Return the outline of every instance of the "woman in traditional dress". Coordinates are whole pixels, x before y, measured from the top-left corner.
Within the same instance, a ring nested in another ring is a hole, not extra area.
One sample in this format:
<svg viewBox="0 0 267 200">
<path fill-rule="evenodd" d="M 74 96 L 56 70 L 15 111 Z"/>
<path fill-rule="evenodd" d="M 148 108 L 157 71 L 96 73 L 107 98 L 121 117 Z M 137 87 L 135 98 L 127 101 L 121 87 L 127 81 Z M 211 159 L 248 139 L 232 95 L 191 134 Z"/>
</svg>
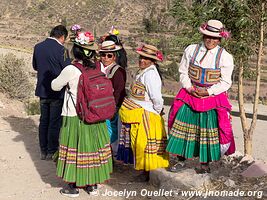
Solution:
<svg viewBox="0 0 267 200">
<path fill-rule="evenodd" d="M 110 137 L 110 141 L 112 148 L 113 156 L 117 156 L 118 140 L 118 132 L 120 129 L 120 122 L 119 118 L 118 111 L 121 106 L 125 96 L 126 96 L 125 83 L 126 85 L 126 73 L 125 66 L 123 67 L 118 64 L 119 51 L 123 48 L 122 47 L 118 45 L 116 45 L 114 41 L 108 40 L 102 43 L 99 50 L 101 62 L 102 64 L 102 70 L 111 81 L 114 90 L 113 93 L 115 99 L 116 105 L 116 112 L 112 119 L 106 121 L 109 129 Z"/>
<path fill-rule="evenodd" d="M 163 108 L 163 100 L 161 92 L 162 82 L 158 67 L 157 61 L 162 61 L 163 57 L 160 51 L 154 46 L 145 44 L 136 50 L 139 55 L 139 70 L 136 76 L 133 85 L 132 83 L 129 97 L 124 100 L 119 112 L 122 123 L 122 130 L 120 136 L 120 140 L 118 154 L 118 159 L 128 163 L 133 159 L 135 168 L 137 170 L 141 170 L 142 172 L 139 177 L 141 181 L 149 181 L 149 171 L 159 168 L 167 167 L 169 163 L 168 160 L 168 155 L 165 151 L 167 139 L 164 125 L 164 121 L 161 115 Z"/>
<path fill-rule="evenodd" d="M 73 61 L 73 65 L 66 66 L 58 77 L 52 81 L 52 90 L 59 91 L 67 85 L 67 88 L 65 94 L 64 103 L 62 111 L 63 119 L 60 136 L 60 141 L 59 156 L 57 166 L 57 176 L 61 177 L 68 184 L 60 191 L 64 196 L 75 197 L 79 196 L 79 192 L 78 188 L 84 188 L 89 193 L 95 193 L 97 188 L 97 184 L 102 183 L 109 179 L 112 171 L 112 161 L 110 143 L 107 126 L 105 122 L 100 122 L 93 124 L 88 124 L 80 120 L 76 113 L 75 104 L 77 96 L 77 87 L 81 71 L 75 66 L 75 63 L 79 63 L 85 68 L 96 68 L 95 50 L 99 47 L 94 42 L 94 36 L 89 32 L 80 32 L 80 27 L 73 27 L 74 37 L 72 37 L 73 45 L 72 50 L 75 60 Z"/>
<path fill-rule="evenodd" d="M 211 20 L 203 24 L 199 29 L 203 36 L 203 42 L 199 44 L 194 44 L 187 47 L 182 58 L 179 69 L 182 88 L 177 95 L 170 111 L 168 126 L 170 131 L 167 151 L 172 154 L 177 155 L 178 161 L 175 165 L 170 168 L 170 171 L 176 172 L 182 167 L 184 167 L 184 160 L 199 156 L 200 167 L 195 169 L 197 173 L 210 173 L 209 163 L 220 159 L 221 155 L 234 153 L 235 147 L 230 118 L 231 106 L 228 99 L 227 91 L 231 86 L 232 82 L 231 78 L 234 65 L 232 55 L 228 53 L 225 49 L 219 46 L 222 38 L 229 38 L 229 33 L 224 28 L 223 24 L 217 20 Z"/>
</svg>

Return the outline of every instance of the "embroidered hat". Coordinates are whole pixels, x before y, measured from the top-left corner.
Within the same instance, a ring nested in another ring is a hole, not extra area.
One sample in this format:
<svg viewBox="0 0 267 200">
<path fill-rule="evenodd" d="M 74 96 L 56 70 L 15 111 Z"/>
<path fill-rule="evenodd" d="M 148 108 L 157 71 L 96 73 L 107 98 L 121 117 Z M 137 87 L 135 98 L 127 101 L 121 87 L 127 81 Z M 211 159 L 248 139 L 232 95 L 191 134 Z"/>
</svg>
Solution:
<svg viewBox="0 0 267 200">
<path fill-rule="evenodd" d="M 82 31 L 81 26 L 76 24 L 71 27 L 71 30 L 72 34 L 70 36 L 70 41 L 76 44 L 76 45 L 80 46 L 85 49 L 92 50 L 96 50 L 98 49 L 98 45 L 95 42 L 94 37 L 92 33 L 88 31 Z"/>
<path fill-rule="evenodd" d="M 109 40 L 105 41 L 102 43 L 100 47 L 99 52 L 112 52 L 120 50 L 122 47 L 118 45 L 116 45 L 114 41 L 110 41 Z"/>
<path fill-rule="evenodd" d="M 146 44 L 143 44 L 143 45 L 136 49 L 136 52 L 140 55 L 146 57 L 151 58 L 158 61 L 163 61 L 163 56 L 162 52 L 158 50 L 155 46 Z"/>
<path fill-rule="evenodd" d="M 227 31 L 225 29 L 222 23 L 218 20 L 210 20 L 206 23 L 202 24 L 199 28 L 199 30 L 202 34 L 214 37 L 222 38 L 222 37 L 226 38 L 226 39 L 230 37 L 230 33 Z"/>
</svg>

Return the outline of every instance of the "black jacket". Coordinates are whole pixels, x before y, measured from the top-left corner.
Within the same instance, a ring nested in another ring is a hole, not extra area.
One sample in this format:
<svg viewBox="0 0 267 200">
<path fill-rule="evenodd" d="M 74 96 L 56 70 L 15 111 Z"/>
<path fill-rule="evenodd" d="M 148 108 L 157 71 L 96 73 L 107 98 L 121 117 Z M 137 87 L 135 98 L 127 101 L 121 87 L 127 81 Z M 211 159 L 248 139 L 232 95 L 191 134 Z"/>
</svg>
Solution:
<svg viewBox="0 0 267 200">
<path fill-rule="evenodd" d="M 67 49 L 62 45 L 58 43 L 55 39 L 48 38 L 45 40 L 35 45 L 34 50 L 33 57 L 33 61 L 32 63 L 33 67 L 37 72 L 37 83 L 35 93 L 35 95 L 42 98 L 57 99 L 63 99 L 64 93 L 64 89 L 58 92 L 51 90 L 51 81 L 57 77 L 60 73 L 63 68 L 71 63 Z"/>
</svg>

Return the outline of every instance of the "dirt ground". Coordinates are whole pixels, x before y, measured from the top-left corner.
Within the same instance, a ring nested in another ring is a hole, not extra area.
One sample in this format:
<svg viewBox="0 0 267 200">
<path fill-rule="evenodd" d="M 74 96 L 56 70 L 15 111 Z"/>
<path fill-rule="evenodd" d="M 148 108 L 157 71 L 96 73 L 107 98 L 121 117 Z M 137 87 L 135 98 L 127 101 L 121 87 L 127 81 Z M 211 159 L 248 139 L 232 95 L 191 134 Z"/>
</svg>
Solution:
<svg viewBox="0 0 267 200">
<path fill-rule="evenodd" d="M 38 132 L 38 126 L 39 116 L 27 116 L 23 108 L 23 104 L 17 101 L 11 100 L 0 93 L 0 133 L 1 137 L 0 144 L 0 186 L 1 200 L 33 200 L 38 199 L 42 200 L 55 199 L 67 199 L 59 193 L 60 188 L 65 185 L 62 180 L 56 177 L 55 164 L 53 161 L 45 161 L 39 159 Z M 81 189 L 79 199 L 109 199 L 111 198 L 102 196 L 107 188 L 109 191 L 125 189 L 135 191 L 139 191 L 143 188 L 154 191 L 156 188 L 146 183 L 141 183 L 135 182 L 135 176 L 138 175 L 135 171 L 132 166 L 122 165 L 118 165 L 114 169 L 111 179 L 105 184 L 100 186 L 101 187 L 99 196 L 91 197 Z M 114 199 L 125 199 L 118 197 Z M 139 199 L 147 199 L 141 197 Z"/>
</svg>

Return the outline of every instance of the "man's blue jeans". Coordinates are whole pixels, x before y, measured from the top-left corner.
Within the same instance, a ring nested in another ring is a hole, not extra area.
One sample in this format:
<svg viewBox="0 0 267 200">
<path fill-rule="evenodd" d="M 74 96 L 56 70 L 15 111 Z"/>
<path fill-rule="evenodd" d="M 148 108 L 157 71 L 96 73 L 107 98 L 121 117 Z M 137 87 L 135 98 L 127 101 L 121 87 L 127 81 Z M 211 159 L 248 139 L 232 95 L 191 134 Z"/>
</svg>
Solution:
<svg viewBox="0 0 267 200">
<path fill-rule="evenodd" d="M 48 99 L 40 98 L 40 108 L 41 116 L 40 114 L 39 135 L 39 141 L 41 152 L 44 154 L 51 154 L 55 153 L 58 149 L 59 143 L 59 135 L 62 122 L 62 117 L 61 117 L 63 102 L 63 100 L 55 99 Z"/>
</svg>

